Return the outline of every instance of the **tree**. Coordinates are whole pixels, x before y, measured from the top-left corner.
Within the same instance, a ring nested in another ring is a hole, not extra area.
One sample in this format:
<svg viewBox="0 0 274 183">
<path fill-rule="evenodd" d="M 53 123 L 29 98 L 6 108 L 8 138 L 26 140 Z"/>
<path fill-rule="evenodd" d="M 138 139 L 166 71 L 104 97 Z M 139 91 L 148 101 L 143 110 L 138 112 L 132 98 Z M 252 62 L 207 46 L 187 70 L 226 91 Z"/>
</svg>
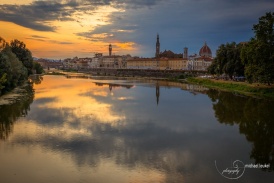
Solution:
<svg viewBox="0 0 274 183">
<path fill-rule="evenodd" d="M 11 49 L 8 44 L 2 44 L 0 45 L 4 45 L 1 50 L 0 53 L 0 93 L 3 93 L 8 91 L 19 85 L 24 81 L 27 79 L 27 70 L 24 66 L 22 62 L 20 62 L 16 56 L 11 50 Z M 5 42 L 2 38 L 0 39 L 2 43 L 6 43 Z"/>
<path fill-rule="evenodd" d="M 246 68 L 245 73 L 246 77 L 250 83 L 254 82 L 267 83 L 269 86 L 274 80 L 274 13 L 269 13 L 259 18 L 259 23 L 254 25 L 253 28 L 255 34 L 255 38 L 252 38 L 249 43 L 243 46 L 241 53 L 241 57 L 242 61 Z"/>
<path fill-rule="evenodd" d="M 211 65 L 207 68 L 208 73 L 213 74 L 211 75 L 218 74 L 219 74 L 218 65 L 217 60 L 216 62 L 215 58 Z"/>
<path fill-rule="evenodd" d="M 1 36 L 0 39 L 0 51 L 2 51 L 8 44 Z"/>
<path fill-rule="evenodd" d="M 31 52 L 27 49 L 25 44 L 22 42 L 16 39 L 12 41 L 11 40 L 10 46 L 12 51 L 23 64 L 27 69 L 28 73 L 28 75 L 32 74 L 33 64 L 33 60 Z"/>
<path fill-rule="evenodd" d="M 44 72 L 43 68 L 40 63 L 36 62 L 34 62 L 34 69 L 36 72 L 36 74 L 42 74 Z"/>
<path fill-rule="evenodd" d="M 244 74 L 244 66 L 241 61 L 240 54 L 242 48 L 242 44 L 237 44 L 234 42 L 230 43 L 227 43 L 225 46 L 224 44 L 220 45 L 217 51 L 216 57 L 211 65 L 208 69 L 208 72 L 212 74 L 216 74 L 220 75 L 224 73 L 225 74 L 227 74 L 231 79 L 233 75 L 234 76 L 239 76 Z"/>
<path fill-rule="evenodd" d="M 6 78 L 6 73 L 4 73 L 4 75 L 3 73 L 1 77 L 0 75 L 0 96 L 1 94 L 1 90 L 6 86 L 2 85 L 7 81 Z"/>
</svg>

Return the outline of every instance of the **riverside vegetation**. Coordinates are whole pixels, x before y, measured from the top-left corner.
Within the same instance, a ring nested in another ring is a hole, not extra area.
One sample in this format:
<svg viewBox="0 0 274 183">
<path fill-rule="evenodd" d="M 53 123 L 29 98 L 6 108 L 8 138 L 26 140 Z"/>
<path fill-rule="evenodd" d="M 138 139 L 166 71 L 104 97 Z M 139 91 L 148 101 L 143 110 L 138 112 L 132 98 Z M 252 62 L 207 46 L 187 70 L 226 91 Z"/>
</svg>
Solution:
<svg viewBox="0 0 274 183">
<path fill-rule="evenodd" d="M 22 42 L 16 39 L 11 41 L 10 44 L 6 42 L 3 38 L 0 37 L 0 95 L 1 95 L 10 91 L 16 87 L 21 85 L 25 82 L 27 81 L 29 75 L 34 74 L 32 73 L 40 74 L 44 71 L 41 65 L 33 60 L 32 54 L 30 50 L 26 48 L 26 45 Z"/>
<path fill-rule="evenodd" d="M 213 79 L 195 78 L 192 77 L 187 79 L 188 82 L 191 83 L 202 85 L 209 88 L 213 88 L 222 90 L 240 93 L 246 95 L 256 96 L 260 97 L 264 97 L 274 99 L 274 87 L 272 86 L 268 86 L 260 84 L 252 84 L 243 82 L 225 81 L 215 80 Z"/>
<path fill-rule="evenodd" d="M 270 85 L 274 83 L 274 13 L 268 12 L 266 15 L 259 18 L 259 23 L 254 25 L 253 28 L 255 35 L 249 42 L 244 42 L 237 44 L 234 42 L 220 45 L 217 51 L 216 56 L 212 64 L 208 69 L 208 72 L 217 76 L 222 75 L 227 75 L 231 79 L 238 76 L 245 76 L 245 77 L 249 83 L 258 83 Z"/>
<path fill-rule="evenodd" d="M 222 76 L 227 77 L 231 80 L 240 76 L 244 76 L 249 83 L 216 80 L 197 78 L 189 78 L 188 81 L 192 83 L 201 84 L 205 86 L 248 94 L 263 96 L 274 98 L 274 89 L 273 85 L 274 81 L 274 13 L 270 12 L 259 18 L 259 23 L 254 25 L 253 28 L 255 35 L 249 42 L 244 42 L 237 44 L 234 42 L 220 45 L 216 53 L 216 57 L 211 65 L 208 69 L 209 73 L 217 77 Z"/>
</svg>

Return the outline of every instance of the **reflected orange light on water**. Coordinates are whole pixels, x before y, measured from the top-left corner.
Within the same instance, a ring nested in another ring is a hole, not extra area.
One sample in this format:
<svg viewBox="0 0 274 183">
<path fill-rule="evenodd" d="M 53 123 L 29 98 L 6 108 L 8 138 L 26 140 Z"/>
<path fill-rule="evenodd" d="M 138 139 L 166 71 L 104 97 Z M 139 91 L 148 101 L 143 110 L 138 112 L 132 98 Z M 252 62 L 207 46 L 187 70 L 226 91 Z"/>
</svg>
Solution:
<svg viewBox="0 0 274 183">
<path fill-rule="evenodd" d="M 77 166 L 77 160 L 71 149 L 63 147 L 58 147 L 77 140 L 80 137 L 83 141 L 87 140 L 91 145 L 96 139 L 101 138 L 93 134 L 92 128 L 98 128 L 95 123 L 105 124 L 110 125 L 118 129 L 121 121 L 125 121 L 126 117 L 122 114 L 116 114 L 112 109 L 112 105 L 96 100 L 96 97 L 114 97 L 116 101 L 125 100 L 132 100 L 134 97 L 115 97 L 114 92 L 110 92 L 108 85 L 100 86 L 93 83 L 92 80 L 78 79 L 67 79 L 61 76 L 45 76 L 41 84 L 34 85 L 35 93 L 35 106 L 41 109 L 53 109 L 56 111 L 61 111 L 66 108 L 71 114 L 65 114 L 61 118 L 67 121 L 60 121 L 55 125 L 48 125 L 35 120 L 35 115 L 32 119 L 24 118 L 18 119 L 13 128 L 13 134 L 9 139 L 10 142 L 21 142 L 17 147 L 17 152 L 9 152 L 9 148 L 6 147 L 4 159 L 0 156 L 0 162 L 5 163 L 5 168 L 0 168 L 3 175 L 8 175 L 2 180 L 10 180 L 10 176 L 9 172 L 16 172 L 15 182 L 20 179 L 32 182 L 39 182 L 39 180 L 43 180 L 72 183 L 79 179 L 84 180 L 92 180 L 92 182 L 115 182 L 126 183 L 130 182 L 134 183 L 145 182 L 164 182 L 166 179 L 166 174 L 157 169 L 153 169 L 141 164 L 131 168 L 123 165 L 118 165 L 116 161 L 121 158 L 124 162 L 128 157 L 124 153 L 117 150 L 117 152 L 112 152 L 113 157 L 109 158 L 102 157 L 104 154 L 97 157 L 95 152 L 90 151 L 91 155 L 84 157 L 86 162 Z M 115 147 L 124 148 L 125 144 L 124 139 L 114 139 Z M 98 158 L 96 165 L 91 165 L 87 162 L 90 162 L 89 158 Z M 29 171 L 33 172 L 34 176 L 29 176 Z M 28 144 L 24 145 L 24 140 L 28 140 Z M 72 123 L 77 123 L 77 127 L 70 124 Z M 44 104 L 39 104 L 39 100 L 42 100 Z M 23 167 L 28 164 L 28 170 Z M 0 154 L 4 150 L 0 147 Z M 103 124 L 100 128 L 104 128 Z M 77 119 L 77 122 L 73 120 Z"/>
<path fill-rule="evenodd" d="M 117 121 L 123 121 L 126 117 L 122 114 L 115 114 L 112 110 L 111 104 L 102 103 L 97 101 L 93 96 L 104 96 L 108 95 L 106 92 L 108 88 L 104 86 L 106 90 L 103 90 L 90 81 L 88 80 L 78 80 L 70 79 L 56 80 L 54 76 L 52 77 L 47 77 L 47 80 L 43 81 L 42 85 L 36 85 L 35 89 L 41 92 L 35 94 L 36 99 L 50 98 L 55 99 L 50 102 L 46 103 L 43 107 L 59 109 L 65 108 L 71 110 L 74 116 L 80 119 L 87 118 L 87 117 L 95 120 L 104 123 L 109 123 L 115 125 Z M 43 92 L 45 86 L 48 88 L 53 88 L 52 90 L 48 90 Z"/>
</svg>

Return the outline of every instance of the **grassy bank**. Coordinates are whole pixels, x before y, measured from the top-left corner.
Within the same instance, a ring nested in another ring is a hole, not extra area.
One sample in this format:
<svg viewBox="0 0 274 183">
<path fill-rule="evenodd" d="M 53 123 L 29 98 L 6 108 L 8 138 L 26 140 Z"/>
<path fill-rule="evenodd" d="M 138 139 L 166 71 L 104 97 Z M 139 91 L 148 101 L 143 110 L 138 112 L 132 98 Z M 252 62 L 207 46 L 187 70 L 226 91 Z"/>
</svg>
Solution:
<svg viewBox="0 0 274 183">
<path fill-rule="evenodd" d="M 200 78 L 194 77 L 196 78 L 191 77 L 193 78 L 189 78 L 186 80 L 190 83 L 202 85 L 209 88 L 213 88 L 222 90 L 240 93 L 245 95 L 249 95 L 261 97 L 274 99 L 274 86 L 268 86 L 261 84 L 249 84 L 245 82 L 240 82 L 228 81 L 209 79 Z"/>
</svg>

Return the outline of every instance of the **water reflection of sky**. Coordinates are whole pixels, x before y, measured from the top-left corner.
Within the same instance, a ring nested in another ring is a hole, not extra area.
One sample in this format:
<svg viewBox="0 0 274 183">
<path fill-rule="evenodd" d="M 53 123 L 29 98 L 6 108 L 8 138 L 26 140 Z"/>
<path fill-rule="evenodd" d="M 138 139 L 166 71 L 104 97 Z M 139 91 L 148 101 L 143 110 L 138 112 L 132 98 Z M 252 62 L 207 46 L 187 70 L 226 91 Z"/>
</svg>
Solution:
<svg viewBox="0 0 274 183">
<path fill-rule="evenodd" d="M 253 163 L 249 158 L 251 144 L 246 141 L 245 136 L 240 134 L 237 125 L 231 126 L 220 124 L 215 118 L 211 100 L 204 94 L 194 95 L 188 91 L 177 88 L 160 87 L 160 98 L 157 106 L 156 85 L 137 82 L 111 81 L 112 84 L 119 83 L 123 86 L 114 85 L 110 87 L 105 80 L 98 85 L 98 81 L 82 79 L 68 79 L 58 76 L 45 76 L 43 82 L 39 85 L 35 85 L 35 100 L 31 105 L 29 114 L 24 118 L 20 118 L 15 124 L 12 134 L 7 141 L 0 144 L 1 161 L 0 176 L 12 183 L 18 180 L 29 180 L 25 182 L 36 182 L 40 179 L 49 182 L 162 182 L 230 182 L 219 175 L 214 164 L 215 159 L 225 164 L 237 159 L 247 163 Z M 244 182 L 256 182 L 264 178 L 266 182 L 274 178 L 273 174 L 264 172 L 260 170 L 248 170 L 240 180 Z"/>
</svg>

